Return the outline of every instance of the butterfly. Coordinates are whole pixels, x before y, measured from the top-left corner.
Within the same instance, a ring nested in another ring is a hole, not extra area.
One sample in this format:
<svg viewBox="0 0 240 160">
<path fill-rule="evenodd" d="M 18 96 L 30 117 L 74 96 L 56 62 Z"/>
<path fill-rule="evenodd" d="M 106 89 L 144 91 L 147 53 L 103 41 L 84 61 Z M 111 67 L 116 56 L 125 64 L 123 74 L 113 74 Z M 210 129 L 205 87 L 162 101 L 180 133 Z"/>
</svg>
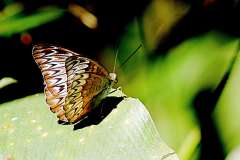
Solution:
<svg viewBox="0 0 240 160">
<path fill-rule="evenodd" d="M 52 112 L 57 114 L 58 119 L 62 122 L 72 124 L 78 122 L 87 116 L 94 108 L 98 106 L 103 97 L 110 93 L 110 91 L 117 80 L 116 74 L 108 72 L 104 67 L 93 60 L 85 57 L 73 51 L 57 46 L 44 44 L 40 44 L 33 46 L 32 54 L 35 61 L 39 67 L 42 73 L 45 85 L 44 90 L 47 104 Z"/>
</svg>

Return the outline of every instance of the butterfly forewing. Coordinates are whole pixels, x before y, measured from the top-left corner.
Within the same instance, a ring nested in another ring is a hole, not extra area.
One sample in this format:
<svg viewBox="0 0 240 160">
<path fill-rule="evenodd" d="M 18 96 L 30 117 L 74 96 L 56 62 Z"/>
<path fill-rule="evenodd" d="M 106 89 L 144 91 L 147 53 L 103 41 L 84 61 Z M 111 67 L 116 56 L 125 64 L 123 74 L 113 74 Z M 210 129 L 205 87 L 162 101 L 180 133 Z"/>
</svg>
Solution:
<svg viewBox="0 0 240 160">
<path fill-rule="evenodd" d="M 67 94 L 67 83 L 66 85 L 67 78 L 65 66 L 65 62 L 68 57 L 72 56 L 76 56 L 80 54 L 78 54 L 66 49 L 59 47 L 48 45 L 35 45 L 33 48 L 33 56 L 36 62 L 41 70 L 42 73 L 44 78 L 46 100 L 50 108 L 54 113 L 57 112 L 59 119 L 63 121 L 67 121 L 66 116 L 65 118 L 63 107 L 65 102 L 65 98 Z"/>
<path fill-rule="evenodd" d="M 68 119 L 70 123 L 72 123 L 76 122 L 86 116 L 91 110 L 94 107 L 92 102 L 99 93 L 103 91 L 108 86 L 110 82 L 108 78 L 108 74 L 107 70 L 94 61 L 84 57 L 74 56 L 67 58 L 66 62 L 67 82 L 67 89 L 68 93 L 66 98 L 64 107 L 65 113 L 66 118 Z"/>
<path fill-rule="evenodd" d="M 108 71 L 103 67 L 96 62 L 92 60 L 85 57 L 82 57 L 78 54 L 69 50 L 60 47 L 44 45 L 38 45 L 33 47 L 33 56 L 41 71 L 43 75 L 44 79 L 46 100 L 52 112 L 57 113 L 59 120 L 67 122 L 74 123 L 82 119 L 95 107 L 97 103 L 95 101 L 99 97 L 107 90 L 111 82 Z"/>
</svg>

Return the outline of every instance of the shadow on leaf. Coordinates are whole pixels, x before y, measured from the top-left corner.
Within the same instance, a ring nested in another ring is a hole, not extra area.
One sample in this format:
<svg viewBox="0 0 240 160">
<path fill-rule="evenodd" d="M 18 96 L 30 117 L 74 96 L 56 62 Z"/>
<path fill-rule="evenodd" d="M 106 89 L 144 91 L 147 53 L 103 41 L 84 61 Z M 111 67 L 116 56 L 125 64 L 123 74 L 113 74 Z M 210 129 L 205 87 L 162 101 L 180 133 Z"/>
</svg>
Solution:
<svg viewBox="0 0 240 160">
<path fill-rule="evenodd" d="M 99 105 L 99 106 L 94 109 L 89 115 L 78 123 L 74 125 L 74 130 L 80 129 L 88 126 L 95 125 L 99 124 L 113 109 L 117 107 L 117 105 L 125 98 L 123 97 L 108 97 L 104 99 L 103 99 Z"/>
<path fill-rule="evenodd" d="M 117 107 L 117 105 L 126 97 L 106 97 L 106 98 L 102 100 L 100 104 L 95 109 L 90 112 L 88 116 L 87 116 L 79 122 L 75 124 L 74 125 L 74 130 L 77 130 L 88 126 L 95 125 L 99 124 L 113 109 Z M 58 123 L 64 125 L 68 125 L 71 123 L 67 123 L 59 120 Z"/>
</svg>

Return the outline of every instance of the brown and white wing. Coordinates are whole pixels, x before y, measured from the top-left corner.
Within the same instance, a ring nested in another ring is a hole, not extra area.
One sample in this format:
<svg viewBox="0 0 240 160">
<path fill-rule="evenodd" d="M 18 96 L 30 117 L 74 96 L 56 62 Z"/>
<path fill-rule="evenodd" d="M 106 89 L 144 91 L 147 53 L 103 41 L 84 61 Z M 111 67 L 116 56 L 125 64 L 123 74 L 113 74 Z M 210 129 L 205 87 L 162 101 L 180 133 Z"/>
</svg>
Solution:
<svg viewBox="0 0 240 160">
<path fill-rule="evenodd" d="M 65 102 L 65 98 L 67 94 L 67 78 L 65 64 L 66 59 L 71 56 L 78 56 L 80 55 L 76 53 L 66 49 L 59 47 L 50 45 L 46 45 L 42 44 L 44 45 L 35 45 L 32 52 L 34 59 L 38 65 L 42 73 L 44 79 L 46 100 L 52 112 L 57 113 L 59 119 L 63 121 L 67 121 L 63 107 Z"/>
<path fill-rule="evenodd" d="M 67 77 L 68 81 L 67 84 L 68 84 L 67 88 L 68 92 L 66 97 L 65 102 L 64 108 L 66 117 L 70 123 L 74 123 L 84 118 L 91 110 L 93 106 L 91 106 L 95 96 L 96 96 L 108 86 L 110 81 L 109 82 L 108 75 L 108 71 L 97 63 L 96 62 L 84 57 L 72 56 L 74 57 L 71 57 L 67 58 L 66 63 Z"/>
</svg>

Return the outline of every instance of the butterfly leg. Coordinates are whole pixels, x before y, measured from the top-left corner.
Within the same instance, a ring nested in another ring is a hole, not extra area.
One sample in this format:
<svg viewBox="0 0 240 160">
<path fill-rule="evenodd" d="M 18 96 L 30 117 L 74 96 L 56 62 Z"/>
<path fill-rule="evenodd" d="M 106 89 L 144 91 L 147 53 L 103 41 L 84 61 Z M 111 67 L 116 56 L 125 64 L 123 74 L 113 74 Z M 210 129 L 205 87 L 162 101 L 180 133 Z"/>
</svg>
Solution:
<svg viewBox="0 0 240 160">
<path fill-rule="evenodd" d="M 122 89 L 123 88 L 119 87 L 115 89 L 114 89 L 107 94 L 109 94 L 113 93 L 119 90 L 120 91 L 122 91 Z"/>
<path fill-rule="evenodd" d="M 115 89 L 111 91 L 107 94 L 111 94 L 117 91 L 119 89 Z"/>
<path fill-rule="evenodd" d="M 122 87 L 118 87 L 117 90 L 122 91 Z"/>
</svg>

